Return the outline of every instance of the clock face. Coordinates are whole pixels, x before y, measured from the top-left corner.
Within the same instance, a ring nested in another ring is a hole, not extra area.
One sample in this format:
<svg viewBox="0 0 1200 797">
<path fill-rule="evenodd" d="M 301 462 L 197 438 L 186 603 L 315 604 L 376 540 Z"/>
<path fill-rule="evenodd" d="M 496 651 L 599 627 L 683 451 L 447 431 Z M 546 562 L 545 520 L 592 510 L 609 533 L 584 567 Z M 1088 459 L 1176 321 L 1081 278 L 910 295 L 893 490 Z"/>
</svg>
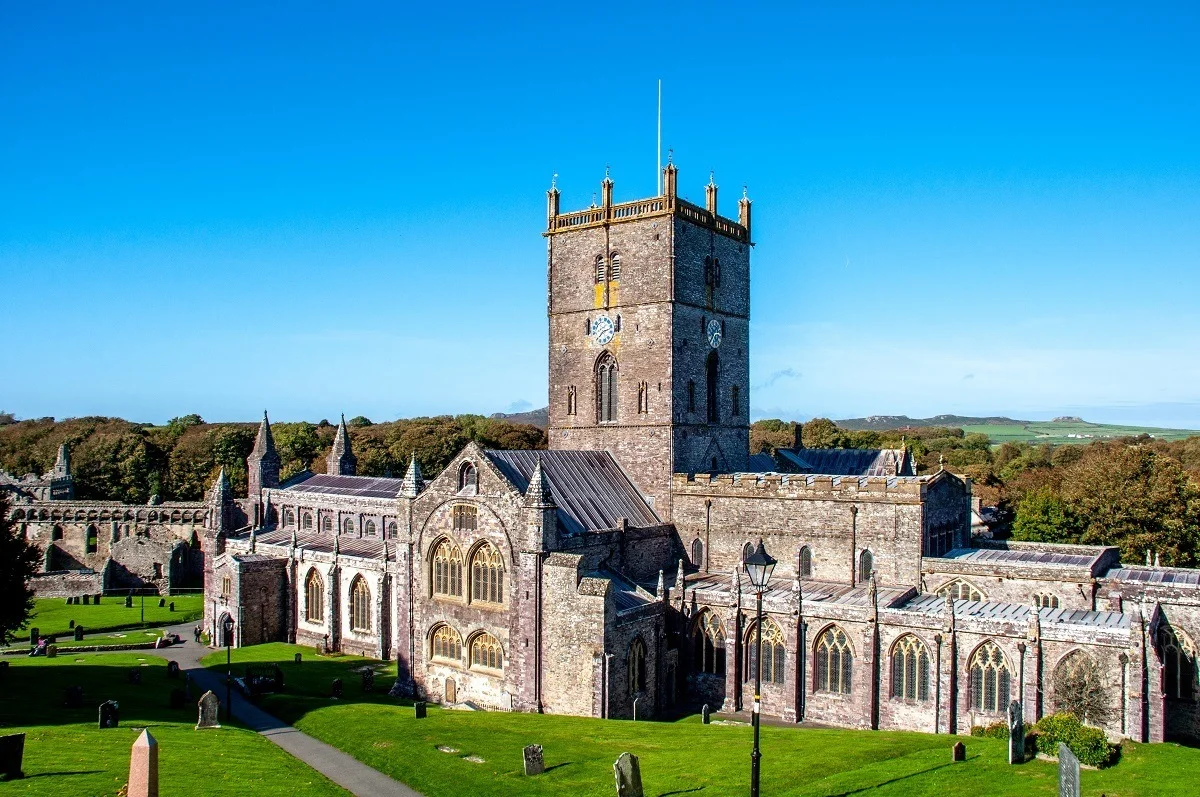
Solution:
<svg viewBox="0 0 1200 797">
<path fill-rule="evenodd" d="M 592 335 L 595 341 L 600 345 L 606 345 L 613 340 L 615 332 L 615 327 L 613 321 L 605 316 L 601 316 L 592 323 Z"/>
<path fill-rule="evenodd" d="M 722 339 L 721 323 L 715 319 L 708 322 L 706 330 L 706 336 L 710 346 L 714 349 L 718 348 Z"/>
</svg>

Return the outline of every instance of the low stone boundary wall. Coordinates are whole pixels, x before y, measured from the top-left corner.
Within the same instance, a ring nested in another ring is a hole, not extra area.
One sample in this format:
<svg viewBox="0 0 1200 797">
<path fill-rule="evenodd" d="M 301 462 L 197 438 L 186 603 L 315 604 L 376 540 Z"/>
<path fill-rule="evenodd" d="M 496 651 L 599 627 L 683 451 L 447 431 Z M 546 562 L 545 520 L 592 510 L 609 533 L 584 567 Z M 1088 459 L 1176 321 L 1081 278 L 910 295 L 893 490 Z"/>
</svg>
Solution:
<svg viewBox="0 0 1200 797">
<path fill-rule="evenodd" d="M 103 593 L 103 575 L 99 573 L 84 573 L 76 571 L 58 571 L 48 573 L 38 574 L 30 579 L 30 585 L 34 592 L 36 597 L 42 598 L 51 597 L 69 597 L 99 594 Z"/>
</svg>

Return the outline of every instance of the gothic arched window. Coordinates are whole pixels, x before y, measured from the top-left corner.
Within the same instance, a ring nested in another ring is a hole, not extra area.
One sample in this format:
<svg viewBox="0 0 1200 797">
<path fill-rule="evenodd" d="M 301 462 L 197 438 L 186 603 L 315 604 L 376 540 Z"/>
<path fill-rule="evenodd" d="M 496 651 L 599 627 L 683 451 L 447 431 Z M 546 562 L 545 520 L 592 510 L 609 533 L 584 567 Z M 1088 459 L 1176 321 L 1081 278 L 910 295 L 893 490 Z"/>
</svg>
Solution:
<svg viewBox="0 0 1200 797">
<path fill-rule="evenodd" d="M 830 692 L 840 694 L 850 694 L 852 685 L 853 656 L 847 635 L 840 627 L 831 626 L 819 635 L 815 648 L 815 660 L 814 675 L 816 691 Z"/>
<path fill-rule="evenodd" d="M 719 361 L 717 353 L 714 351 L 709 353 L 706 363 L 706 388 L 707 418 L 710 423 L 719 422 L 719 407 L 718 403 L 719 393 L 718 385 Z"/>
<path fill-rule="evenodd" d="M 640 637 L 635 637 L 630 645 L 628 655 L 628 669 L 630 694 L 635 696 L 646 690 L 646 649 L 645 645 Z"/>
<path fill-rule="evenodd" d="M 443 539 L 435 547 L 432 558 L 433 595 L 462 598 L 463 592 L 463 557 L 460 549 L 448 540 Z"/>
<path fill-rule="evenodd" d="M 475 551 L 471 559 L 471 601 L 502 604 L 504 590 L 503 586 L 504 572 L 503 562 L 498 550 L 490 544 L 483 544 Z"/>
<path fill-rule="evenodd" d="M 1196 677 L 1196 656 L 1195 651 L 1186 636 L 1182 636 L 1165 623 L 1161 623 L 1157 634 L 1159 651 L 1163 662 L 1163 678 L 1164 692 L 1168 698 L 1180 700 L 1193 700 Z"/>
<path fill-rule="evenodd" d="M 485 632 L 477 635 L 472 639 L 469 646 L 471 666 L 495 670 L 503 670 L 503 654 L 501 646 L 497 639 Z"/>
<path fill-rule="evenodd" d="M 859 560 L 859 568 L 858 579 L 861 583 L 869 581 L 873 572 L 873 554 L 868 550 L 863 550 L 860 555 Z"/>
<path fill-rule="evenodd" d="M 365 534 L 368 536 L 375 536 L 377 532 L 377 528 L 375 522 L 369 519 L 365 524 Z"/>
<path fill-rule="evenodd" d="M 915 635 L 907 634 L 897 641 L 892 652 L 892 669 L 891 696 L 900 699 L 925 701 L 929 700 L 930 660 L 928 649 Z"/>
<path fill-rule="evenodd" d="M 1011 670 L 1002 652 L 996 644 L 986 640 L 976 651 L 969 661 L 971 709 L 981 712 L 999 713 L 1005 711 L 1010 701 Z"/>
<path fill-rule="evenodd" d="M 307 512 L 303 514 L 303 529 L 313 529 L 313 517 L 311 513 Z"/>
<path fill-rule="evenodd" d="M 324 532 L 333 532 L 333 522 L 331 517 L 327 515 L 323 518 L 322 523 L 322 528 Z"/>
<path fill-rule="evenodd" d="M 761 650 L 762 680 L 767 683 L 784 684 L 786 650 L 782 629 L 769 618 L 764 618 L 762 628 Z M 756 630 L 752 625 L 746 638 L 746 658 L 745 679 L 748 683 L 753 680 L 759 659 L 755 648 Z"/>
<path fill-rule="evenodd" d="M 696 672 L 724 676 L 726 668 L 726 637 L 720 618 L 712 611 L 707 609 L 702 611 L 697 621 L 693 636 L 693 666 Z"/>
<path fill-rule="evenodd" d="M 703 567 L 703 542 L 698 538 L 692 541 L 690 555 L 692 565 L 698 568 Z"/>
<path fill-rule="evenodd" d="M 387 525 L 387 530 L 389 538 L 396 538 L 398 535 L 398 527 L 396 521 L 390 521 Z"/>
<path fill-rule="evenodd" d="M 359 574 L 353 581 L 350 588 L 350 597 L 351 629 L 355 631 L 371 631 L 371 613 L 370 609 L 371 597 L 370 589 L 365 578 Z"/>
<path fill-rule="evenodd" d="M 611 274 L 610 279 L 614 281 L 620 280 L 621 276 L 621 256 L 617 253 L 613 251 L 611 258 Z"/>
<path fill-rule="evenodd" d="M 597 361 L 595 374 L 597 417 L 598 422 L 613 422 L 617 420 L 618 410 L 617 371 L 617 360 L 608 352 L 604 352 Z"/>
<path fill-rule="evenodd" d="M 462 655 L 462 644 L 460 634 L 448 625 L 442 624 L 437 627 L 431 636 L 431 658 L 456 663 L 461 663 Z"/>
<path fill-rule="evenodd" d="M 295 524 L 295 516 L 294 511 L 290 508 L 285 508 L 283 514 L 284 526 L 291 526 Z"/>
<path fill-rule="evenodd" d="M 455 505 L 452 509 L 452 526 L 455 531 L 474 531 L 477 527 L 478 511 L 476 506 L 467 504 Z"/>
<path fill-rule="evenodd" d="M 324 622 L 324 586 L 320 575 L 316 568 L 310 568 L 305 580 L 305 617 L 308 622 Z"/>
<path fill-rule="evenodd" d="M 1059 598 L 1055 594 L 1047 592 L 1038 593 L 1033 596 L 1033 603 L 1038 608 L 1049 608 L 1056 609 L 1060 607 L 1060 603 Z"/>
<path fill-rule="evenodd" d="M 746 559 L 754 552 L 754 547 L 752 543 L 748 542 L 743 545 L 741 560 L 744 565 Z"/>
<path fill-rule="evenodd" d="M 937 590 L 936 594 L 944 599 L 948 595 L 954 598 L 954 600 L 971 601 L 982 601 L 987 599 L 983 593 L 971 583 L 956 579 L 944 585 Z"/>
<path fill-rule="evenodd" d="M 353 518 L 345 518 L 343 522 L 343 532 L 346 534 L 350 534 L 354 533 L 355 529 L 355 524 Z"/>
<path fill-rule="evenodd" d="M 812 575 L 812 557 L 811 550 L 808 546 L 804 546 L 799 550 L 798 561 L 798 577 L 803 578 L 810 578 Z"/>
<path fill-rule="evenodd" d="M 1055 712 L 1069 712 L 1084 722 L 1099 724 L 1110 718 L 1111 710 L 1108 700 L 1108 694 L 1097 663 L 1091 656 L 1080 650 L 1075 650 L 1065 656 L 1055 669 L 1053 680 L 1053 704 Z"/>
<path fill-rule="evenodd" d="M 478 485 L 478 473 L 472 462 L 464 462 L 460 469 L 459 474 L 458 486 L 460 494 L 468 494 L 472 495 L 476 494 Z"/>
</svg>

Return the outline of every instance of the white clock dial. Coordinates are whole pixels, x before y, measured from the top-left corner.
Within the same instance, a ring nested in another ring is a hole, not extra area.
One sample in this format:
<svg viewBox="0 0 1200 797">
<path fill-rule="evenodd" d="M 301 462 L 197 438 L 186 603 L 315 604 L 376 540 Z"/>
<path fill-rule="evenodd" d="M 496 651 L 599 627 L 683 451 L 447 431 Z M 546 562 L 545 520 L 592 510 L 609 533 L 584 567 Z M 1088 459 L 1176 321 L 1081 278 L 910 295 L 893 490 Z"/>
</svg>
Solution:
<svg viewBox="0 0 1200 797">
<path fill-rule="evenodd" d="M 718 348 L 722 340 L 722 331 L 720 322 L 714 319 L 709 321 L 706 328 L 706 336 L 710 346 L 714 349 Z"/>
<path fill-rule="evenodd" d="M 615 334 L 615 326 L 612 320 L 605 316 L 601 316 L 594 321 L 592 325 L 592 335 L 595 341 L 600 345 L 606 345 L 611 342 Z"/>
</svg>

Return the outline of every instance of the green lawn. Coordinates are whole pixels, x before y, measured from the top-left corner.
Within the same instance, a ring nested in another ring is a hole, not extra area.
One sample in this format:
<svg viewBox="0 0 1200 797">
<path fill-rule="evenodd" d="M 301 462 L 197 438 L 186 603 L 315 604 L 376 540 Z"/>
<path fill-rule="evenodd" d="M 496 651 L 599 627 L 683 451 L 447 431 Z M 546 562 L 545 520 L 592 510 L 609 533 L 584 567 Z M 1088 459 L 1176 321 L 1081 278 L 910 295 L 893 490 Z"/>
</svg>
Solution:
<svg viewBox="0 0 1200 797">
<path fill-rule="evenodd" d="M 432 797 L 571 794 L 575 797 L 612 797 L 612 763 L 623 750 L 639 755 L 647 795 L 696 793 L 720 796 L 744 793 L 748 788 L 750 729 L 744 726 L 703 726 L 695 716 L 674 722 L 634 722 L 496 712 L 470 712 L 430 708 L 428 719 L 416 720 L 409 704 L 377 694 L 362 695 L 354 668 L 364 664 L 355 657 L 315 657 L 310 650 L 277 644 L 234 651 L 235 661 L 278 661 L 285 672 L 286 694 L 265 698 L 264 707 L 310 734 Z M 960 765 L 949 762 L 952 737 L 913 733 L 828 730 L 792 727 L 763 727 L 763 794 L 831 797 L 847 794 L 1018 797 L 1057 794 L 1056 765 L 1038 760 L 1016 767 L 1008 766 L 1004 742 L 964 737 L 969 759 Z M 1147 797 L 1193 793 L 1200 773 L 1200 751 L 1173 745 L 1125 745 L 1120 764 L 1107 770 L 1083 772 L 1083 794 L 1113 797 Z M 534 743 L 544 745 L 548 772 L 534 779 L 522 776 L 522 746 Z M 345 679 L 344 700 L 332 702 L 327 689 L 333 676 Z M 205 664 L 223 672 L 224 652 L 205 658 Z M 393 669 L 376 681 L 383 691 L 391 684 Z M 295 666 L 291 655 L 304 649 L 304 663 Z M 484 764 L 465 760 L 468 755 L 483 758 Z"/>
<path fill-rule="evenodd" d="M 1023 424 L 992 424 L 966 425 L 962 427 L 966 434 L 986 434 L 994 445 L 1010 442 L 1023 442 L 1065 444 L 1086 444 L 1095 441 L 1148 434 L 1163 440 L 1179 440 L 1200 434 L 1198 431 L 1148 427 L 1070 422 L 1036 421 Z"/>
<path fill-rule="evenodd" d="M 160 785 L 163 794 L 202 797 L 258 795 L 287 795 L 291 797 L 344 797 L 347 793 L 258 734 L 236 727 L 196 732 L 195 698 L 184 710 L 169 709 L 169 689 L 183 685 L 166 677 L 164 660 L 132 654 L 72 654 L 54 659 L 17 657 L 0 677 L 0 734 L 25 732 L 24 779 L 0 784 L 1 795 L 83 795 L 109 797 L 118 793 L 127 780 L 130 748 L 143 727 L 148 728 L 159 744 Z M 97 728 L 97 705 L 108 698 L 120 704 L 120 728 L 101 730 Z M 84 708 L 64 709 L 63 692 L 69 684 L 84 688 Z M 141 667 L 143 683 L 138 687 L 128 683 L 129 668 Z"/>
<path fill-rule="evenodd" d="M 69 626 L 70 619 L 85 627 L 85 633 L 136 628 L 159 628 L 165 625 L 194 622 L 203 615 L 203 595 L 185 595 L 166 597 L 168 603 L 175 602 L 176 611 L 172 613 L 167 607 L 158 608 L 159 596 L 146 596 L 143 621 L 141 597 L 135 595 L 132 608 L 125 608 L 123 597 L 106 596 L 100 605 L 67 605 L 64 598 L 40 598 L 35 600 L 34 612 L 25 628 L 37 627 L 42 635 L 58 635 L 60 643 L 67 643 L 63 638 L 73 633 Z"/>
</svg>

